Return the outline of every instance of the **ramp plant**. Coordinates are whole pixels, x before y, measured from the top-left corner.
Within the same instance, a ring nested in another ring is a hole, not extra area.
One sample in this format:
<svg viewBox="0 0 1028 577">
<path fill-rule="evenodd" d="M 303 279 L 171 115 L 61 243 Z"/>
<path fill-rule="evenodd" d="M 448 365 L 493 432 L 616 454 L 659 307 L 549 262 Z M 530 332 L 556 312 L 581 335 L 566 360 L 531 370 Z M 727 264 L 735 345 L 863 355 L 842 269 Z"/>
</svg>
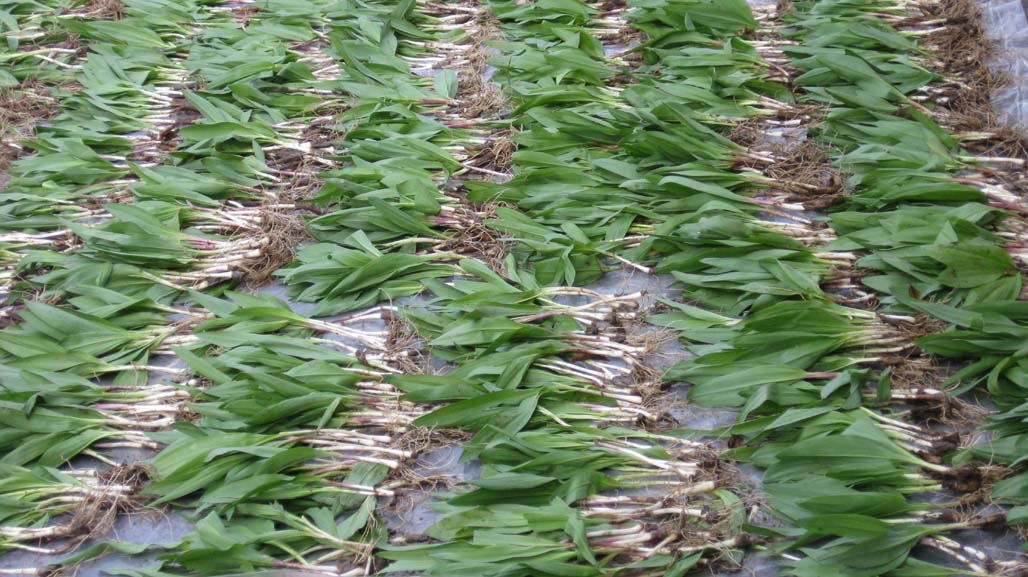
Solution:
<svg viewBox="0 0 1028 577">
<path fill-rule="evenodd" d="M 1021 275 L 1024 211 L 1002 172 L 1024 160 L 970 155 L 967 136 L 947 131 L 944 94 L 953 87 L 918 41 L 952 25 L 915 16 L 925 3 L 811 0 L 756 15 L 743 0 L 404 2 L 326 0 L 42 2 L 1 6 L 0 89 L 46 103 L 15 120 L 20 135 L 39 117 L 33 136 L 0 149 L 12 179 L 1 193 L 0 465 L 0 550 L 56 555 L 100 537 L 116 516 L 143 506 L 174 508 L 195 523 L 188 535 L 154 547 L 102 541 L 63 559 L 63 569 L 109 551 L 152 554 L 155 566 L 126 568 L 123 575 L 199 575 L 266 570 L 354 576 L 408 572 L 429 575 L 682 575 L 738 562 L 743 552 L 762 551 L 792 575 L 1005 575 L 1021 568 L 951 539 L 960 531 L 1024 521 Z M 984 439 L 936 429 L 920 417 L 970 391 L 989 395 L 998 407 Z M 630 277 L 661 273 L 675 288 L 654 310 L 645 292 L 607 292 L 584 287 L 614 270 Z M 740 420 L 714 431 L 681 430 L 679 389 L 693 406 L 733 410 Z M 664 341 L 645 321 L 677 332 L 689 355 L 664 370 L 653 366 Z M 425 467 L 446 443 L 470 476 L 426 473 Z M 401 522 L 421 501 L 436 520 L 421 536 Z M 745 461 L 762 471 L 761 496 L 753 496 L 731 461 Z M 914 374 L 940 357 L 966 360 L 952 375 Z M 295 304 L 258 292 L 270 278 L 281 279 Z M 778 141 L 798 134 L 804 155 Z M 124 449 L 150 451 L 141 466 Z"/>
</svg>

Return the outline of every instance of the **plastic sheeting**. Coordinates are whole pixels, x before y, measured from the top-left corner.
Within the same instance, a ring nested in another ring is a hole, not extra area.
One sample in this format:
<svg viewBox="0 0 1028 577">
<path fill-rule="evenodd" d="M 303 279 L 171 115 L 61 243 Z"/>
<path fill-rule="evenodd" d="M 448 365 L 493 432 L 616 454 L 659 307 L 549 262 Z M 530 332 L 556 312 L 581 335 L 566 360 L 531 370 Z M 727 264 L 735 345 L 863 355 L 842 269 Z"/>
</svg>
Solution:
<svg viewBox="0 0 1028 577">
<path fill-rule="evenodd" d="M 993 104 L 1001 120 L 1010 125 L 1018 127 L 1023 130 L 1028 130 L 1028 20 L 1022 0 L 977 0 L 981 7 L 988 37 L 997 42 L 999 49 L 993 61 L 988 64 L 995 69 L 1005 71 L 1011 78 L 1010 84 L 993 96 Z"/>
</svg>

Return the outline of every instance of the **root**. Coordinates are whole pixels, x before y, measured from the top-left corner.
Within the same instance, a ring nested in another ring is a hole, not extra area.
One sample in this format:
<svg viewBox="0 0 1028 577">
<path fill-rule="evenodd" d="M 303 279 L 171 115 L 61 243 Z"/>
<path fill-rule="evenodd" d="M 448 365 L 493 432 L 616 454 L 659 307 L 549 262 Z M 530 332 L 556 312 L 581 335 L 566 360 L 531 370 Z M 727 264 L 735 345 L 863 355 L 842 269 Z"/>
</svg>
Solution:
<svg viewBox="0 0 1028 577">
<path fill-rule="evenodd" d="M 764 119 L 755 116 L 749 117 L 735 124 L 726 136 L 732 141 L 747 149 L 754 148 L 764 143 L 767 138 L 764 128 Z"/>
<path fill-rule="evenodd" d="M 990 504 L 992 491 L 997 483 L 1013 475 L 1014 471 L 1009 468 L 989 463 L 984 463 L 976 467 L 976 476 L 956 481 L 954 486 L 948 488 L 959 490 L 962 493 L 959 497 L 959 509 L 966 512 L 965 521 L 981 511 L 981 505 Z"/>
<path fill-rule="evenodd" d="M 506 275 L 504 261 L 508 252 L 508 236 L 486 226 L 484 222 L 495 217 L 495 209 L 499 204 L 460 206 L 444 217 L 437 217 L 437 223 L 453 231 L 455 235 L 442 244 L 441 250 L 454 252 L 479 260 L 491 270 L 502 275 Z"/>
<path fill-rule="evenodd" d="M 151 466 L 144 463 L 134 463 L 99 472 L 99 477 L 105 484 L 112 485 L 125 485 L 133 488 L 133 492 L 137 492 L 149 483 L 155 472 Z"/>
<path fill-rule="evenodd" d="M 353 557 L 354 568 L 365 568 L 376 560 L 373 558 L 375 539 L 380 532 L 380 522 L 376 515 L 371 515 L 368 520 L 357 542 L 364 544 Z M 347 568 L 344 566 L 340 566 L 341 574 Z"/>
<path fill-rule="evenodd" d="M 627 327 L 630 329 L 635 328 L 638 330 L 630 330 L 626 337 L 626 343 L 630 345 L 642 347 L 644 349 L 641 355 L 643 358 L 655 355 L 660 355 L 662 349 L 667 343 L 675 341 L 677 338 L 673 331 L 666 329 L 660 329 L 654 330 L 650 327 L 646 326 L 640 326 L 638 327 Z"/>
<path fill-rule="evenodd" d="M 411 452 L 412 458 L 402 462 L 400 467 L 392 473 L 391 478 L 407 490 L 399 491 L 389 504 L 388 509 L 393 515 L 402 520 L 419 504 L 431 498 L 431 493 L 441 489 L 449 491 L 454 488 L 457 480 L 451 475 L 419 472 L 415 466 L 414 457 L 432 449 L 453 446 L 460 446 L 472 438 L 469 433 L 455 429 L 437 429 L 422 427 L 417 427 L 408 430 L 394 441 L 393 446 L 402 450 Z"/>
<path fill-rule="evenodd" d="M 263 12 L 263 9 L 256 5 L 249 5 L 236 8 L 231 11 L 236 20 L 243 26 L 249 26 L 253 18 L 253 17 Z"/>
<path fill-rule="evenodd" d="M 89 3 L 69 13 L 85 19 L 96 20 L 119 20 L 124 18 L 124 14 L 125 6 L 121 0 L 91 0 Z"/>
<path fill-rule="evenodd" d="M 966 147 L 975 152 L 992 156 L 1025 157 L 1028 153 L 1028 139 L 1019 131 L 1000 121 L 991 101 L 993 94 L 1010 84 L 1011 79 L 1007 73 L 990 68 L 987 63 L 998 54 L 996 43 L 987 37 L 980 9 L 973 0 L 944 0 L 923 8 L 929 18 L 946 18 L 949 24 L 923 40 L 925 46 L 931 49 L 939 64 L 935 72 L 958 80 L 942 87 L 947 91 L 948 100 L 945 104 L 945 122 L 956 131 L 989 133 L 989 137 L 965 143 Z"/>
<path fill-rule="evenodd" d="M 387 361 L 405 374 L 430 374 L 432 371 L 430 355 L 420 347 L 422 339 L 413 326 L 398 315 L 389 314 L 388 319 L 388 333 L 385 343 Z"/>
<path fill-rule="evenodd" d="M 923 389 L 937 389 L 941 382 L 941 371 L 935 362 L 934 357 L 928 356 L 909 358 L 901 358 L 890 364 L 892 368 L 891 378 L 894 389 L 898 389 L 915 391 Z"/>
<path fill-rule="evenodd" d="M 322 149 L 331 147 L 333 143 L 341 139 L 343 135 L 333 129 L 333 121 L 329 120 L 327 121 L 319 121 L 311 124 L 302 131 L 300 139 L 303 142 L 309 143 L 312 149 Z"/>
<path fill-rule="evenodd" d="M 482 147 L 476 154 L 469 159 L 468 163 L 474 166 L 498 172 L 509 172 L 512 166 L 514 153 L 517 149 L 517 145 L 510 137 L 512 132 L 508 130 L 498 132 L 490 136 L 487 144 Z"/>
<path fill-rule="evenodd" d="M 654 381 L 642 382 L 632 390 L 642 397 L 642 407 L 653 416 L 652 422 L 646 424 L 648 429 L 657 432 L 682 428 L 674 418 L 671 413 L 676 409 L 683 408 L 689 403 L 679 395 L 663 390 L 661 380 Z"/>
<path fill-rule="evenodd" d="M 53 117 L 59 110 L 59 101 L 50 96 L 47 88 L 34 80 L 27 80 L 16 86 L 0 88 L 0 171 L 9 168 L 14 161 L 26 152 L 23 148 L 14 144 L 32 136 L 35 124 Z"/>
<path fill-rule="evenodd" d="M 711 481 L 716 488 L 729 490 L 739 494 L 742 490 L 750 488 L 749 482 L 739 469 L 728 460 L 722 457 L 717 448 L 709 447 L 691 456 L 698 466 L 697 474 L 693 480 L 694 484 L 705 481 Z"/>
<path fill-rule="evenodd" d="M 798 144 L 781 144 L 772 146 L 771 150 L 776 158 L 775 162 L 766 167 L 765 174 L 771 178 L 783 181 L 781 187 L 790 194 L 790 198 L 801 201 L 807 208 L 814 210 L 824 209 L 839 202 L 842 189 L 843 180 L 839 172 L 835 168 L 825 149 L 819 144 L 810 140 L 804 140 Z"/>
<path fill-rule="evenodd" d="M 675 340 L 676 336 L 669 330 L 640 330 L 642 327 L 636 325 L 627 327 L 624 343 L 643 350 L 638 356 L 639 362 L 633 364 L 631 373 L 626 376 L 615 380 L 615 384 L 622 384 L 627 386 L 642 399 L 641 405 L 652 417 L 647 424 L 657 430 L 676 427 L 677 423 L 670 415 L 671 411 L 684 405 L 684 401 L 666 390 L 671 383 L 663 381 L 663 370 L 657 366 L 664 357 L 662 350 L 667 343 Z"/>
<path fill-rule="evenodd" d="M 958 500 L 959 506 L 965 518 L 971 518 L 981 511 L 980 507 L 991 503 L 991 494 L 996 483 L 1015 473 L 1008 468 L 994 463 L 973 463 L 952 470 L 947 475 L 932 475 L 939 479 L 944 487 L 959 494 Z"/>
<path fill-rule="evenodd" d="M 150 482 L 153 471 L 150 466 L 138 463 L 115 467 L 98 473 L 99 488 L 87 494 L 85 501 L 73 512 L 70 521 L 57 527 L 50 538 L 68 539 L 67 543 L 58 548 L 54 551 L 60 553 L 74 550 L 85 541 L 103 537 L 111 530 L 120 515 L 135 512 L 140 508 L 135 498 L 136 494 Z M 50 575 L 74 574 L 75 566 L 63 566 Z"/>
<path fill-rule="evenodd" d="M 175 95 L 170 108 L 171 117 L 174 119 L 174 123 L 161 131 L 158 136 L 158 151 L 164 157 L 175 151 L 183 141 L 177 134 L 180 128 L 193 124 L 202 118 L 201 114 L 181 95 Z"/>
<path fill-rule="evenodd" d="M 459 69 L 458 76 L 460 80 L 458 92 L 459 111 L 464 119 L 483 119 L 496 117 L 506 107 L 506 98 L 498 85 L 486 80 L 487 61 L 491 54 L 487 43 L 498 36 L 499 28 L 490 13 L 485 13 L 477 19 L 472 32 L 472 43 L 468 49 L 460 54 Z"/>
<path fill-rule="evenodd" d="M 471 90 L 466 90 L 469 94 L 460 99 L 460 110 L 463 117 L 468 119 L 479 118 L 491 118 L 499 115 L 506 105 L 506 98 L 498 85 L 491 83 L 484 83 L 479 78 L 480 89 L 471 94 Z"/>
<path fill-rule="evenodd" d="M 912 341 L 925 336 L 945 331 L 949 328 L 949 324 L 943 321 L 925 314 L 918 314 L 913 323 L 901 323 L 896 327 L 903 335 L 907 340 Z"/>
<path fill-rule="evenodd" d="M 263 285 L 271 279 L 274 272 L 295 259 L 297 245 L 312 239 L 304 222 L 298 215 L 277 211 L 267 210 L 262 215 L 262 225 L 263 233 L 269 240 L 268 244 L 262 248 L 261 256 L 243 263 L 241 268 L 249 284 L 254 287 Z"/>
<path fill-rule="evenodd" d="M 777 0 L 775 8 L 776 15 L 779 17 L 787 13 L 794 11 L 795 7 L 794 6 L 793 0 Z"/>
<path fill-rule="evenodd" d="M 942 384 L 946 377 L 947 369 L 937 364 L 935 357 L 929 356 L 918 356 L 909 358 L 893 359 L 888 364 L 892 367 L 891 378 L 893 390 L 903 396 L 897 395 L 899 401 L 910 406 L 910 415 L 913 420 L 918 422 L 943 425 L 959 431 L 969 431 L 987 421 L 990 412 L 979 406 L 965 401 L 942 390 Z"/>
<path fill-rule="evenodd" d="M 470 434 L 464 431 L 456 429 L 437 429 L 426 427 L 413 427 L 394 440 L 392 447 L 410 452 L 414 457 L 430 449 L 452 446 L 459 446 L 471 438 Z"/>
<path fill-rule="evenodd" d="M 981 12 L 974 0 L 941 0 L 923 8 L 930 19 L 947 19 L 949 25 L 922 39 L 923 44 L 934 49 L 936 56 L 942 60 L 947 72 L 967 72 L 985 68 L 985 64 L 995 53 L 996 48 L 995 43 L 987 39 Z"/>
</svg>

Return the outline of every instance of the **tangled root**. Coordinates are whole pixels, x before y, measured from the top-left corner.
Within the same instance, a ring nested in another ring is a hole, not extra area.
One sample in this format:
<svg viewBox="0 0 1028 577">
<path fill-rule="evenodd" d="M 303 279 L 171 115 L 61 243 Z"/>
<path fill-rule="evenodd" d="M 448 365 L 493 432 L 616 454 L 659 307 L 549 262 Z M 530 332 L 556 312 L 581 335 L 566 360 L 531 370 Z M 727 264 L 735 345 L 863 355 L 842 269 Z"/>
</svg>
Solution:
<svg viewBox="0 0 1028 577">
<path fill-rule="evenodd" d="M 949 324 L 937 318 L 924 314 L 919 314 L 915 317 L 913 322 L 905 322 L 901 323 L 896 327 L 903 335 L 908 340 L 912 341 L 925 336 L 945 331 L 949 328 Z"/>
<path fill-rule="evenodd" d="M 640 325 L 633 330 L 629 331 L 626 337 L 626 343 L 633 346 L 641 347 L 644 349 L 641 354 L 644 357 L 660 355 L 662 350 L 665 345 L 678 339 L 674 332 L 668 329 L 653 329 L 652 327 Z"/>
<path fill-rule="evenodd" d="M 932 47 L 945 66 L 947 72 L 966 72 L 985 68 L 985 64 L 995 52 L 995 43 L 986 38 L 986 32 L 980 9 L 973 0 L 941 0 L 924 9 L 929 17 L 935 19 L 946 19 L 948 25 L 922 40 L 925 45 Z"/>
<path fill-rule="evenodd" d="M 511 139 L 511 130 L 498 132 L 489 137 L 489 142 L 467 161 L 472 165 L 478 167 L 500 172 L 507 172 L 511 169 L 513 162 L 513 155 L 517 148 L 517 144 Z"/>
<path fill-rule="evenodd" d="M 71 12 L 70 13 L 85 19 L 96 20 L 119 20 L 124 18 L 125 4 L 120 0 L 91 0 L 89 3 Z"/>
<path fill-rule="evenodd" d="M 0 87 L 0 171 L 9 168 L 14 161 L 25 153 L 24 149 L 14 143 L 31 137 L 36 123 L 53 117 L 59 110 L 58 100 L 49 95 L 49 90 L 35 80 L 27 80 L 14 87 Z"/>
<path fill-rule="evenodd" d="M 17 323 L 20 321 L 20 317 L 18 313 L 22 310 L 26 308 L 26 306 L 22 304 L 10 305 L 0 308 L 0 329 L 4 329 Z"/>
<path fill-rule="evenodd" d="M 609 46 L 627 49 L 646 38 L 645 34 L 641 31 L 631 26 L 622 26 L 615 30 L 598 35 L 597 38 Z"/>
<path fill-rule="evenodd" d="M 133 488 L 133 492 L 137 492 L 147 485 L 154 475 L 155 471 L 152 466 L 144 463 L 134 463 L 116 467 L 99 473 L 99 477 L 105 484 L 112 485 L 126 485 Z"/>
<path fill-rule="evenodd" d="M 261 255 L 244 263 L 241 268 L 246 279 L 253 286 L 259 286 L 269 281 L 275 271 L 294 260 L 297 246 L 301 243 L 310 240 L 311 237 L 303 220 L 299 216 L 289 213 L 269 210 L 262 213 L 262 234 L 270 240 L 261 250 Z"/>
<path fill-rule="evenodd" d="M 968 402 L 941 390 L 947 372 L 945 368 L 939 366 L 931 356 L 920 356 L 904 359 L 899 359 L 890 363 L 892 387 L 894 391 L 903 393 L 899 400 L 910 406 L 910 414 L 913 420 L 925 423 L 936 423 L 948 426 L 958 430 L 970 430 L 985 422 L 989 416 L 989 412 L 982 407 Z"/>
<path fill-rule="evenodd" d="M 506 106 L 506 98 L 498 85 L 486 80 L 487 61 L 490 56 L 490 50 L 486 43 L 498 36 L 499 29 L 495 20 L 487 14 L 477 19 L 472 32 L 472 44 L 468 49 L 455 58 L 461 59 L 455 63 L 459 70 L 458 106 L 462 117 L 467 119 L 496 117 Z"/>
<path fill-rule="evenodd" d="M 293 178 L 297 178 L 296 175 L 309 173 L 315 171 L 315 169 L 308 153 L 304 151 L 291 148 L 272 150 L 267 153 L 267 163 L 271 168 L 282 171 L 283 173 L 294 174 Z"/>
<path fill-rule="evenodd" d="M 333 121 L 329 120 L 323 120 L 308 125 L 301 133 L 301 141 L 309 143 L 312 149 L 322 149 L 331 147 L 333 143 L 342 139 L 345 135 L 333 129 Z"/>
<path fill-rule="evenodd" d="M 471 438 L 471 434 L 458 429 L 438 429 L 427 427 L 412 427 L 393 441 L 394 448 L 410 452 L 414 457 L 432 448 L 439 448 L 451 446 L 459 446 Z"/>
<path fill-rule="evenodd" d="M 990 68 L 987 63 L 998 54 L 996 42 L 988 38 L 980 9 L 973 0 L 944 0 L 924 8 L 928 18 L 945 18 L 948 25 L 922 40 L 932 50 L 940 68 L 936 72 L 958 79 L 948 87 L 946 122 L 953 130 L 990 133 L 987 138 L 963 143 L 968 149 L 983 154 L 1022 157 L 1028 155 L 1028 141 L 1023 134 L 1000 121 L 992 105 L 991 97 L 1009 84 L 1011 79 L 1007 73 Z"/>
<path fill-rule="evenodd" d="M 911 417 L 915 420 L 928 423 L 936 423 L 962 429 L 970 429 L 984 424 L 988 419 L 989 413 L 986 409 L 964 401 L 954 396 L 948 395 L 934 402 L 916 404 L 911 410 Z"/>
<path fill-rule="evenodd" d="M 480 89 L 473 92 L 469 90 L 467 95 L 459 100 L 461 115 L 468 119 L 477 118 L 489 118 L 497 116 L 506 106 L 507 100 L 499 86 L 493 83 L 486 83 L 479 78 Z"/>
<path fill-rule="evenodd" d="M 257 5 L 250 5 L 248 6 L 243 6 L 232 9 L 232 13 L 236 20 L 243 26 L 248 26 L 254 18 L 257 15 L 265 11 Z"/>
<path fill-rule="evenodd" d="M 94 490 L 89 492 L 80 506 L 73 512 L 70 520 L 61 527 L 59 534 L 54 537 L 69 539 L 68 543 L 59 548 L 56 552 L 65 552 L 73 550 L 89 539 L 100 538 L 109 532 L 120 515 L 137 511 L 139 507 L 135 497 L 140 490 L 147 485 L 152 476 L 153 470 L 150 466 L 138 463 L 116 467 L 98 474 L 99 486 Z M 49 575 L 74 574 L 75 566 L 61 566 Z"/>
<path fill-rule="evenodd" d="M 413 326 L 397 315 L 390 314 L 387 319 L 388 327 L 388 333 L 385 343 L 387 361 L 405 374 L 428 374 L 432 372 L 429 354 L 421 348 L 421 338 Z"/>
<path fill-rule="evenodd" d="M 765 141 L 766 135 L 762 128 L 763 120 L 757 117 L 750 117 L 735 124 L 726 136 L 732 141 L 741 146 L 747 149 L 753 148 Z"/>
<path fill-rule="evenodd" d="M 792 0 L 777 0 L 775 8 L 776 14 L 779 17 L 790 12 L 794 11 L 795 8 Z"/>
<path fill-rule="evenodd" d="M 388 335 L 386 341 L 387 348 L 391 350 L 407 350 L 413 347 L 420 342 L 420 337 L 414 328 L 400 317 L 391 314 L 388 319 Z"/>
<path fill-rule="evenodd" d="M 499 204 L 480 205 L 459 207 L 445 217 L 437 219 L 438 223 L 450 229 L 456 234 L 443 243 L 440 249 L 455 252 L 479 260 L 491 270 L 501 275 L 506 275 L 504 261 L 508 252 L 509 236 L 486 226 L 485 222 L 495 216 L 495 209 Z"/>
<path fill-rule="evenodd" d="M 642 398 L 647 409 L 654 410 L 662 416 L 672 408 L 669 402 L 670 398 L 666 395 L 666 389 L 669 384 L 662 379 L 663 371 L 660 367 L 665 359 L 664 346 L 677 338 L 672 331 L 664 329 L 655 329 L 639 324 L 634 319 L 632 323 L 624 328 L 624 338 L 614 340 L 622 340 L 625 344 L 643 349 L 638 353 L 637 362 L 633 364 L 631 373 L 623 379 L 619 379 L 619 385 L 622 381 Z M 618 317 L 615 310 L 613 326 L 618 326 Z"/>
<path fill-rule="evenodd" d="M 595 7 L 602 12 L 608 12 L 628 7 L 629 3 L 625 0 L 603 0 Z"/>
<path fill-rule="evenodd" d="M 18 128 L 35 121 L 42 120 L 52 117 L 59 108 L 57 100 L 45 94 L 49 90 L 36 80 L 26 80 L 15 86 L 9 87 L 0 87 L 0 131 L 5 134 L 10 130 Z"/>
<path fill-rule="evenodd" d="M 817 143 L 810 140 L 805 140 L 798 144 L 784 145 L 776 145 L 771 148 L 776 160 L 764 170 L 768 177 L 782 181 L 781 187 L 810 209 L 817 210 L 827 208 L 839 202 L 843 183 L 841 175 L 835 168 L 825 149 Z"/>
<path fill-rule="evenodd" d="M 288 181 L 282 183 L 282 187 L 277 190 L 273 197 L 284 203 L 293 203 L 304 210 L 323 215 L 324 210 L 313 205 L 311 201 L 316 197 L 321 186 L 321 182 L 314 173 L 306 172 L 289 177 Z"/>
<path fill-rule="evenodd" d="M 935 362 L 934 357 L 928 356 L 920 356 L 909 358 L 901 358 L 890 364 L 892 369 L 891 378 L 894 389 L 899 389 L 915 391 L 928 388 L 937 389 L 941 381 L 941 370 Z"/>
<path fill-rule="evenodd" d="M 642 51 L 638 50 L 631 50 L 621 53 L 617 58 L 624 64 L 618 67 L 619 73 L 611 77 L 606 81 L 608 85 L 617 86 L 624 86 L 637 83 L 638 79 L 636 73 L 646 62 Z M 629 46 L 635 37 L 627 40 L 623 39 L 621 43 Z"/>
<path fill-rule="evenodd" d="M 685 407 L 688 403 L 684 398 L 671 392 L 664 390 L 660 381 L 652 381 L 644 383 L 634 390 L 642 397 L 642 407 L 652 416 L 652 420 L 642 423 L 646 428 L 656 432 L 681 428 L 679 423 L 672 415 L 672 411 Z"/>
<path fill-rule="evenodd" d="M 737 492 L 750 487 L 749 482 L 739 469 L 726 458 L 722 456 L 719 450 L 713 447 L 707 447 L 692 457 L 698 466 L 696 475 L 692 481 L 699 482 L 708 481 L 713 483 L 716 488 L 723 488 Z"/>
<path fill-rule="evenodd" d="M 26 303 L 30 301 L 50 305 L 55 305 L 61 302 L 64 297 L 61 293 L 47 292 L 45 288 L 34 288 L 27 290 L 21 290 L 17 289 L 8 295 L 7 302 L 12 303 L 0 309 L 0 329 L 25 321 L 20 313 L 28 308 Z"/>
<path fill-rule="evenodd" d="M 452 490 L 457 480 L 451 475 L 419 472 L 415 466 L 412 458 L 404 461 L 398 469 L 394 470 L 391 476 L 407 489 L 397 494 L 388 505 L 388 509 L 397 517 L 401 519 L 417 505 L 429 499 L 432 492 L 439 489 Z M 469 433 L 456 429 L 438 429 L 423 427 L 416 427 L 408 430 L 393 442 L 394 447 L 408 452 L 414 457 L 429 450 L 452 446 L 460 446 L 472 438 Z"/>
<path fill-rule="evenodd" d="M 664 352 L 665 345 L 675 340 L 676 336 L 670 330 L 637 330 L 626 331 L 625 343 L 643 349 L 639 356 L 639 362 L 632 367 L 632 371 L 626 379 L 626 385 L 642 398 L 642 405 L 653 417 L 656 428 L 673 427 L 677 425 L 670 415 L 671 411 L 682 406 L 685 402 L 667 391 L 669 384 L 663 380 L 663 367 L 669 364 L 670 356 Z"/>
<path fill-rule="evenodd" d="M 981 504 L 991 504 L 991 494 L 995 485 L 1000 481 L 1012 475 L 1013 471 L 1006 467 L 993 463 L 972 463 L 961 467 L 953 468 L 946 472 L 932 475 L 940 481 L 945 488 L 960 494 L 958 498 L 958 516 L 963 519 L 969 519 L 979 514 Z"/>
<path fill-rule="evenodd" d="M 1002 122 L 992 105 L 991 97 L 1010 83 L 1008 77 L 1004 73 L 982 67 L 969 70 L 961 74 L 963 81 L 950 91 L 948 100 L 945 104 L 945 122 L 954 130 L 964 132 L 976 132 L 987 133 L 985 138 L 964 141 L 963 145 L 974 152 L 984 154 L 1023 157 L 1028 153 L 1028 141 L 1022 133 Z"/>
<path fill-rule="evenodd" d="M 990 504 L 992 491 L 997 483 L 1013 475 L 1014 471 L 1007 467 L 992 463 L 982 463 L 973 468 L 974 474 L 958 478 L 951 482 L 946 484 L 947 488 L 956 490 L 961 493 L 958 499 L 958 510 L 964 513 L 962 520 L 966 520 L 980 513 L 982 504 Z"/>
</svg>

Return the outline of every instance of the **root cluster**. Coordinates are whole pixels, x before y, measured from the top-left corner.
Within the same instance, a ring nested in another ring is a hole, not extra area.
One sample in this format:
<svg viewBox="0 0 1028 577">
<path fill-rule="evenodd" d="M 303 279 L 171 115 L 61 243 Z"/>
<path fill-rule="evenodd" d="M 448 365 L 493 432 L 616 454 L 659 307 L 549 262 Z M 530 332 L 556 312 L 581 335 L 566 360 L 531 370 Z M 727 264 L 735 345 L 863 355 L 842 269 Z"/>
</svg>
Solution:
<svg viewBox="0 0 1028 577">
<path fill-rule="evenodd" d="M 262 247 L 260 256 L 243 264 L 242 268 L 246 278 L 251 285 L 259 286 L 268 282 L 274 272 L 295 259 L 297 246 L 312 239 L 302 218 L 292 213 L 273 210 L 268 210 L 262 213 L 261 226 L 264 235 L 270 240 Z"/>
</svg>

